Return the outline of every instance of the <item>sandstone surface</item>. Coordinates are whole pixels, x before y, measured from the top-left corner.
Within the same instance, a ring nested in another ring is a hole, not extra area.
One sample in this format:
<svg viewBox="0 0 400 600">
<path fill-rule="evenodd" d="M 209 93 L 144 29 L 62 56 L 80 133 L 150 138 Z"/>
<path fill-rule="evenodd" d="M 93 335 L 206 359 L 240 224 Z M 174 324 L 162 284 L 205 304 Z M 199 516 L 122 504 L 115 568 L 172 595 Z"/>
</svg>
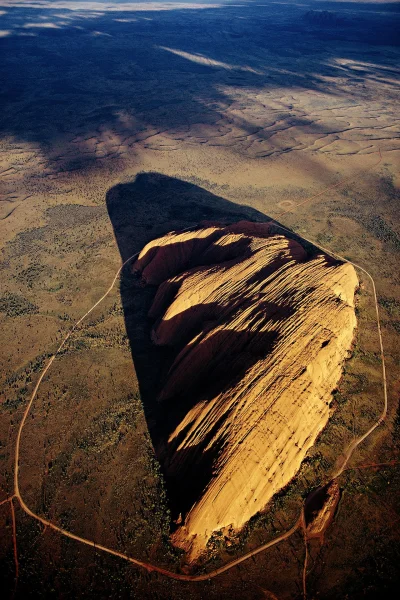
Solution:
<svg viewBox="0 0 400 600">
<path fill-rule="evenodd" d="M 343 363 L 351 347 L 355 327 L 354 294 L 359 282 L 351 264 L 343 264 L 322 253 L 309 255 L 299 242 L 271 230 L 268 224 L 240 222 L 226 227 L 211 223 L 192 231 L 174 232 L 149 243 L 140 254 L 133 268 L 144 283 L 158 286 L 149 315 L 154 321 L 152 339 L 155 344 L 172 347 L 175 358 L 160 388 L 159 401 L 173 416 L 166 433 L 156 450 L 178 506 L 181 498 L 181 516 L 173 536 L 174 543 L 187 550 L 191 559 L 198 558 L 214 531 L 240 528 L 295 476 L 308 450 L 327 423 L 331 412 L 332 393 L 341 376 Z"/>
</svg>

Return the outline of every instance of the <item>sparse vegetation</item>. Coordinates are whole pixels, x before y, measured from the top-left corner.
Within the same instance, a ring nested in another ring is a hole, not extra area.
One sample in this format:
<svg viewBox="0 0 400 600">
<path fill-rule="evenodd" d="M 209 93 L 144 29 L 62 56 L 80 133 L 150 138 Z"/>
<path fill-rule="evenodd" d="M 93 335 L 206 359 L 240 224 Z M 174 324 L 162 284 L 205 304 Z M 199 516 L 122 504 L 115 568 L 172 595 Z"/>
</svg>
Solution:
<svg viewBox="0 0 400 600">
<path fill-rule="evenodd" d="M 24 297 L 15 293 L 7 292 L 0 297 L 0 312 L 4 312 L 8 317 L 15 317 L 28 314 L 37 313 L 38 309 L 37 305 L 31 302 Z"/>
<path fill-rule="evenodd" d="M 390 317 L 392 317 L 396 318 L 400 316 L 400 301 L 394 298 L 383 297 L 379 297 L 378 301 L 381 306 L 387 311 Z"/>
<path fill-rule="evenodd" d="M 356 452 L 350 467 L 399 457 L 399 419 L 396 370 L 400 364 L 399 259 L 397 133 L 398 8 L 393 4 L 347 4 L 330 12 L 298 3 L 225 3 L 203 7 L 164 6 L 164 10 L 110 0 L 96 10 L 84 0 L 76 10 L 22 0 L 0 1 L 1 25 L 0 156 L 1 187 L 0 335 L 1 339 L 0 473 L 1 501 L 13 493 L 13 453 L 19 421 L 42 369 L 67 331 L 105 291 L 121 262 L 155 236 L 208 219 L 277 219 L 285 226 L 369 269 L 376 282 L 388 361 L 389 419 Z M 126 334 L 128 307 L 146 327 L 148 305 L 134 292 L 129 307 L 121 301 L 125 285 L 134 286 L 127 265 L 121 284 L 73 335 L 45 377 L 23 433 L 20 467 L 22 495 L 32 509 L 74 532 L 133 556 L 177 570 L 184 566 L 184 555 L 169 545 L 169 506 L 148 430 L 153 420 L 151 403 L 168 351 L 146 372 L 143 327 L 132 325 L 130 339 Z M 15 500 L 19 569 L 15 598 L 134 598 L 157 600 L 227 600 L 274 595 L 281 600 L 300 598 L 304 543 L 300 533 L 220 577 L 192 586 L 151 573 L 43 528 L 22 511 Z M 400 488 L 398 467 L 347 471 L 340 480 L 343 493 L 337 515 L 322 544 L 309 543 L 308 597 L 329 599 L 395 597 L 398 592 L 398 523 Z M 370 283 L 361 272 L 362 287 L 358 306 L 359 338 L 333 400 L 334 416 L 309 452 L 296 478 L 240 532 L 224 531 L 213 536 L 209 555 L 198 567 L 199 573 L 225 563 L 291 527 L 307 492 L 330 475 L 344 448 L 373 422 L 381 408 L 381 372 Z M 0 509 L 0 579 L 5 595 L 11 596 L 15 587 L 11 513 L 8 501 Z M 113 237 L 116 205 L 122 206 L 123 239 Z M 345 184 L 295 208 L 302 201 L 345 179 Z M 375 165 L 379 145 L 384 160 Z M 144 179 L 132 185 L 140 171 Z"/>
</svg>

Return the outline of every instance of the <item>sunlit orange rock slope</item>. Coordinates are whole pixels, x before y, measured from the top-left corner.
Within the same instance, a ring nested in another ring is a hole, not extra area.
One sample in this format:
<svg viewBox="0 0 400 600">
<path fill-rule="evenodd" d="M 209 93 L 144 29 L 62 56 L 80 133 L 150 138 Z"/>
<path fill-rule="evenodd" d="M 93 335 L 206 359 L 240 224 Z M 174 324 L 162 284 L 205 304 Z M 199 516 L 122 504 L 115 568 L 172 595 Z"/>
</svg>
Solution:
<svg viewBox="0 0 400 600">
<path fill-rule="evenodd" d="M 155 344 L 173 346 L 176 356 L 158 399 L 177 416 L 158 452 L 167 477 L 177 482 L 177 488 L 190 502 L 183 508 L 182 521 L 173 535 L 174 543 L 186 549 L 193 560 L 201 553 L 213 531 L 223 528 L 239 529 L 294 477 L 306 453 L 327 423 L 330 413 L 331 393 L 341 377 L 342 364 L 351 346 L 355 327 L 354 294 L 358 281 L 353 266 L 335 261 L 322 253 L 310 259 L 301 245 L 285 236 L 271 233 L 267 224 L 241 222 L 227 227 L 211 224 L 193 231 L 175 232 L 150 242 L 142 251 L 133 268 L 144 283 L 159 286 L 149 316 L 155 320 L 152 336 Z"/>
</svg>

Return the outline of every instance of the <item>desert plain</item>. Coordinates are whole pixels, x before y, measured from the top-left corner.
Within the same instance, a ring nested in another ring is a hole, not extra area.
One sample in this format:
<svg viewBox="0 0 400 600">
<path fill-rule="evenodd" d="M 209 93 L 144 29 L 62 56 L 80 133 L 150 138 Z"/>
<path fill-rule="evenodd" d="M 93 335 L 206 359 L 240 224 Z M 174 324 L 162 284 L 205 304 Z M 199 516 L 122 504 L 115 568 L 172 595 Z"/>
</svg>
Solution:
<svg viewBox="0 0 400 600">
<path fill-rule="evenodd" d="M 2 589 L 15 598 L 91 598 L 226 599 L 367 598 L 394 597 L 399 584 L 400 411 L 399 407 L 400 255 L 399 4 L 395 2 L 274 1 L 144 3 L 120 0 L 0 0 L 0 179 L 1 193 L 0 336 L 1 340 L 0 507 Z M 160 394 L 172 359 L 170 349 L 152 343 L 153 322 L 147 317 L 155 296 L 155 286 L 140 286 L 128 263 L 108 295 L 73 332 L 44 377 L 17 441 L 21 420 L 43 369 L 71 328 L 108 289 L 122 263 L 162 236 L 203 223 L 273 222 L 312 252 L 331 252 L 365 269 L 375 281 L 388 385 L 384 388 L 373 285 L 367 273 L 354 266 L 359 283 L 355 297 L 356 330 L 340 379 L 329 401 L 332 414 L 292 477 L 231 532 L 214 530 L 199 560 L 193 563 L 169 535 L 182 524 L 162 466 L 155 453 Z M 332 494 L 335 511 L 323 534 L 296 528 L 290 536 L 217 575 L 200 581 L 178 580 L 103 552 L 98 545 L 177 574 L 206 575 L 270 542 L 295 526 L 309 492 L 330 481 L 351 444 L 378 422 L 384 406 L 384 389 L 387 393 L 387 416 L 353 453 Z M 19 448 L 19 491 L 26 505 L 45 522 L 30 517 L 15 496 L 15 452 Z M 95 543 L 91 547 L 59 533 L 44 521 Z"/>
</svg>

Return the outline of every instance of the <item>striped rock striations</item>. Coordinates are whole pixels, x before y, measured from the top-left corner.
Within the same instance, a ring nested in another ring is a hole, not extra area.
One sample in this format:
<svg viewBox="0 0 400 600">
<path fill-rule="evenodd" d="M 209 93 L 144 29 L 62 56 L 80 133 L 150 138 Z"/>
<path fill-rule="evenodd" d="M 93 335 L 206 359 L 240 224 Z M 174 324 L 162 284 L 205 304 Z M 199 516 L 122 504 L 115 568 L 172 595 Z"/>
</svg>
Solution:
<svg viewBox="0 0 400 600">
<path fill-rule="evenodd" d="M 272 233 L 267 224 L 240 222 L 227 227 L 211 224 L 188 232 L 175 232 L 149 243 L 142 251 L 134 266 L 143 283 L 159 286 L 148 316 L 155 320 L 152 335 L 154 344 L 173 347 L 175 358 L 161 389 L 159 400 L 171 415 L 166 434 L 156 449 L 182 516 L 172 537 L 175 544 L 186 549 L 191 559 L 198 557 L 214 531 L 228 528 L 239 529 L 294 477 L 308 450 L 328 421 L 333 390 L 341 377 L 342 366 L 352 343 L 355 325 L 354 296 L 358 281 L 354 268 L 321 254 L 310 257 L 299 243 L 285 236 Z"/>
</svg>

